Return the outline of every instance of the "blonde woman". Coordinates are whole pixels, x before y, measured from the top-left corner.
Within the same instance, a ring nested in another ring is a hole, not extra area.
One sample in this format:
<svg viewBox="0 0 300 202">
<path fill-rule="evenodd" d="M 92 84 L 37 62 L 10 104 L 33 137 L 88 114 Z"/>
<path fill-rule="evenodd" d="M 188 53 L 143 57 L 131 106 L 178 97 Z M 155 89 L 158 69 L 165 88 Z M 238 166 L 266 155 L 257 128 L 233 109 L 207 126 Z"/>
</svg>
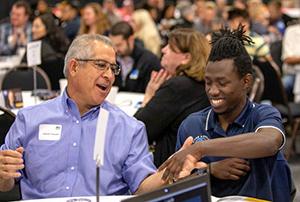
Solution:
<svg viewBox="0 0 300 202">
<path fill-rule="evenodd" d="M 110 24 L 106 15 L 103 13 L 101 5 L 99 3 L 91 2 L 93 3 L 89 3 L 83 8 L 80 27 L 79 31 L 79 35 L 84 34 L 99 34 L 103 35 L 103 34 L 110 29 Z"/>
<path fill-rule="evenodd" d="M 149 50 L 153 53 L 158 56 L 160 55 L 161 45 L 161 39 L 157 28 L 155 24 L 148 11 L 143 9 L 138 9 L 140 10 L 136 10 L 133 14 L 133 19 L 135 30 L 135 36 L 141 40 L 143 41 L 145 48 Z"/>
<path fill-rule="evenodd" d="M 175 147 L 177 135 L 177 131 L 182 121 L 190 114 L 206 107 L 210 105 L 205 93 L 204 76 L 204 71 L 210 48 L 209 42 L 206 40 L 205 36 L 193 29 L 187 28 L 180 28 L 172 31 L 169 35 L 168 44 L 162 50 L 162 55 L 161 64 L 164 69 L 158 72 L 153 72 L 150 80 L 146 89 L 144 100 L 141 107 L 134 116 L 144 122 L 147 130 L 148 140 L 150 144 L 156 143 L 154 154 L 154 163 L 158 166 L 166 160 L 169 156 L 175 152 Z"/>
</svg>

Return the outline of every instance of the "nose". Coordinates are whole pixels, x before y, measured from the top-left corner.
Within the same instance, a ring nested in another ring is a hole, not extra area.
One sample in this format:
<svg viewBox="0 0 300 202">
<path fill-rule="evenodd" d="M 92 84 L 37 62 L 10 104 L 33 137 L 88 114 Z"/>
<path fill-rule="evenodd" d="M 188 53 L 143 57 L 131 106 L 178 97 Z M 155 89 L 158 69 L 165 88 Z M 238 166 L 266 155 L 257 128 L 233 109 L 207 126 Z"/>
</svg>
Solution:
<svg viewBox="0 0 300 202">
<path fill-rule="evenodd" d="M 113 79 L 115 75 L 114 74 L 114 73 L 109 64 L 107 64 L 105 69 L 102 71 L 102 75 L 106 78 L 112 78 L 113 76 Z"/>
<path fill-rule="evenodd" d="M 211 85 L 206 87 L 207 91 L 206 89 L 208 95 L 211 97 L 217 97 L 220 93 L 220 92 L 219 88 L 215 85 Z"/>
<path fill-rule="evenodd" d="M 162 53 L 165 53 L 167 49 L 167 47 L 169 45 L 164 46 L 162 49 Z"/>
</svg>

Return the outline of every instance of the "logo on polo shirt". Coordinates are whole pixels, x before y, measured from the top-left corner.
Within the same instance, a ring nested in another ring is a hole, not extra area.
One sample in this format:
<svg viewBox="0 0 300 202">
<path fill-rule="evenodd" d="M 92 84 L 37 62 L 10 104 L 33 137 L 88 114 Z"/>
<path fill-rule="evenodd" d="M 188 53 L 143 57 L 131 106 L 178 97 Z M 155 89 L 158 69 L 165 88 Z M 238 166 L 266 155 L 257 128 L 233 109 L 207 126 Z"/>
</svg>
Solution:
<svg viewBox="0 0 300 202">
<path fill-rule="evenodd" d="M 210 140 L 209 139 L 207 136 L 203 135 L 198 135 L 200 136 L 195 137 L 193 141 L 193 144 L 197 142 L 201 142 L 206 140 Z"/>
</svg>

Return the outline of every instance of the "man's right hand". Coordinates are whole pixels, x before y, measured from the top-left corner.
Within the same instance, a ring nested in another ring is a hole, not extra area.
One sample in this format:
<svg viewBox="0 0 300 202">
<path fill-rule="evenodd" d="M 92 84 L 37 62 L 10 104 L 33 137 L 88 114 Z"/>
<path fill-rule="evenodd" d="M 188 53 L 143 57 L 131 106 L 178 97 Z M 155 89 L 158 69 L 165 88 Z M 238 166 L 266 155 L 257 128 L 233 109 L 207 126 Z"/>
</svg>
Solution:
<svg viewBox="0 0 300 202">
<path fill-rule="evenodd" d="M 211 165 L 210 171 L 213 176 L 220 179 L 225 180 L 239 180 L 241 176 L 243 176 L 247 174 L 247 173 L 250 169 L 249 162 L 243 159 L 235 158 L 228 158 L 223 160 L 211 163 L 210 165 Z"/>
<path fill-rule="evenodd" d="M 24 168 L 23 158 L 23 151 L 24 151 L 23 147 L 20 147 L 15 150 L 6 150 L 0 151 L 0 179 L 7 180 L 17 178 L 21 176 L 20 172 L 18 171 Z"/>
</svg>

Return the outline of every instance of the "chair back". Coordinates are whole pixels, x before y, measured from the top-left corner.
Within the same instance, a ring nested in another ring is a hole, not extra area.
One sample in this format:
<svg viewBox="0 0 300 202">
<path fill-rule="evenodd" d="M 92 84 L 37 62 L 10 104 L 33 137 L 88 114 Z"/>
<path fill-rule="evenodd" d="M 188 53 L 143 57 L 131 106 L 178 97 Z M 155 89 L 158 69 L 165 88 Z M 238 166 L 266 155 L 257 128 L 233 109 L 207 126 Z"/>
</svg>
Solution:
<svg viewBox="0 0 300 202">
<path fill-rule="evenodd" d="M 280 72 L 279 70 L 272 66 L 271 62 L 265 61 L 263 62 L 258 60 L 254 60 L 254 65 L 256 65 L 261 71 L 264 76 L 264 90 L 262 95 L 261 100 L 270 100 L 273 106 L 277 108 L 280 112 L 283 118 L 284 123 L 288 122 L 291 123 L 293 122 L 293 119 L 289 105 L 288 99 L 281 79 Z"/>
<path fill-rule="evenodd" d="M 6 135 L 9 130 L 15 119 L 15 115 L 10 111 L 7 109 L 0 106 L 0 137 L 1 145 L 4 144 L 5 138 Z M 20 200 L 21 198 L 21 196 L 20 185 L 18 181 L 15 186 L 11 191 L 7 192 L 0 192 L 0 201 L 11 201 Z"/>
<path fill-rule="evenodd" d="M 24 66 L 19 66 L 21 67 L 16 67 L 12 69 L 5 74 L 1 84 L 1 88 L 2 90 L 18 88 L 22 90 L 33 90 L 34 88 L 34 69 L 36 69 L 36 73 L 37 89 L 46 89 L 51 90 L 51 86 L 50 81 L 48 77 L 44 71 L 41 68 L 37 67 L 33 67 L 35 68 Z"/>
<path fill-rule="evenodd" d="M 5 137 L 10 128 L 13 123 L 15 119 L 15 115 L 9 110 L 0 106 L 0 145 L 4 144 Z"/>
<path fill-rule="evenodd" d="M 257 66 L 253 65 L 254 75 L 253 73 L 254 79 L 254 81 L 251 90 L 249 94 L 249 99 L 252 101 L 259 103 L 261 100 L 264 90 L 264 78 L 263 74 L 259 68 Z"/>
</svg>

